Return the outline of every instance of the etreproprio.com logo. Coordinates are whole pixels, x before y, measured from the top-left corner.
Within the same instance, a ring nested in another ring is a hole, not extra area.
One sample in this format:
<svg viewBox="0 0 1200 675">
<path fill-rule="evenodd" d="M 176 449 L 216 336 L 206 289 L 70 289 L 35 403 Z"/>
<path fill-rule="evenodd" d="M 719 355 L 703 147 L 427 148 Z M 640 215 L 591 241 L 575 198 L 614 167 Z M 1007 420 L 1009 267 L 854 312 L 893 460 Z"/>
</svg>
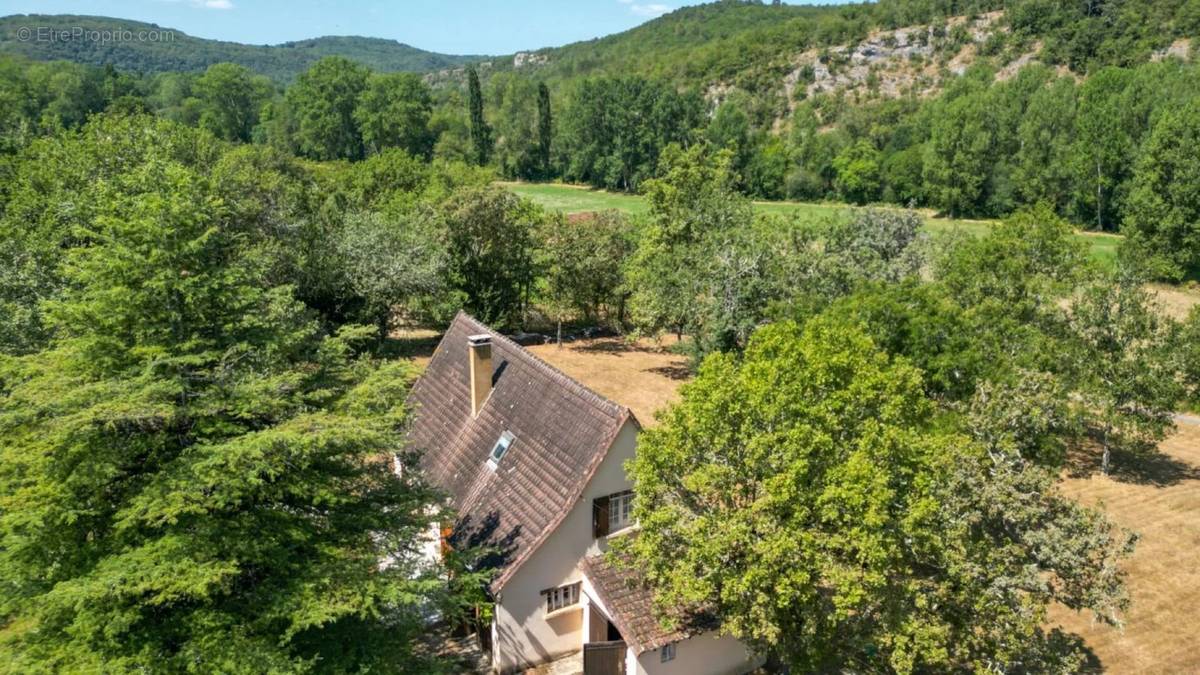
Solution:
<svg viewBox="0 0 1200 675">
<path fill-rule="evenodd" d="M 105 44 L 127 42 L 173 42 L 175 31 L 150 29 L 137 30 L 121 29 L 94 29 L 81 26 L 74 26 L 62 28 L 46 26 L 21 26 L 15 32 L 16 39 L 21 42 L 53 43 L 60 42 L 91 42 Z"/>
</svg>

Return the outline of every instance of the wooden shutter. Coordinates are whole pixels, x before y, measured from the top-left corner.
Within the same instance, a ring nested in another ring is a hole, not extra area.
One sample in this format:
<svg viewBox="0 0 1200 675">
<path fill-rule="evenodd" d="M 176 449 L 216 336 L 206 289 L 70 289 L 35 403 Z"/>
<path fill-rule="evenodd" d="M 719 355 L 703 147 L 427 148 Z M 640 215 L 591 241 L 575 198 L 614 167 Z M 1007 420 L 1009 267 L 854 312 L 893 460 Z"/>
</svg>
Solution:
<svg viewBox="0 0 1200 675">
<path fill-rule="evenodd" d="M 596 498 L 593 502 L 593 536 L 597 538 L 605 536 L 609 533 L 609 496 Z"/>
</svg>

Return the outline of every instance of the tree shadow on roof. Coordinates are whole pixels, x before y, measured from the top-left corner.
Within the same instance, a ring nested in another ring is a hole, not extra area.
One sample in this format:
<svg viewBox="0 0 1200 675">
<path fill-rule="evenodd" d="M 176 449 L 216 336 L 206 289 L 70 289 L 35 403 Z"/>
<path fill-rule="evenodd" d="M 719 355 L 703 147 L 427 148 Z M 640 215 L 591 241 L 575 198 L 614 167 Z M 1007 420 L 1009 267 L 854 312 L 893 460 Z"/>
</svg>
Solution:
<svg viewBox="0 0 1200 675">
<path fill-rule="evenodd" d="M 516 543 L 520 536 L 522 526 L 518 525 L 505 532 L 501 532 L 500 516 L 496 510 L 486 514 L 483 518 L 476 521 L 469 515 L 462 517 L 455 526 L 448 543 L 456 550 L 477 550 L 480 554 L 473 567 L 479 570 L 490 569 L 499 571 L 514 561 L 517 547 Z"/>
</svg>

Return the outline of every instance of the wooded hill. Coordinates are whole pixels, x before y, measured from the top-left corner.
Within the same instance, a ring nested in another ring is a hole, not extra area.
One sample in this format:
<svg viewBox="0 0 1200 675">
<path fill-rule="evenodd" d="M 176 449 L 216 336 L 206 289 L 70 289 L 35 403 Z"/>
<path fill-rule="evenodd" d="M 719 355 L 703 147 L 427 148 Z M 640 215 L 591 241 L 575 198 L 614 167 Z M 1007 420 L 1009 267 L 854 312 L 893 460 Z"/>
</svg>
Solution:
<svg viewBox="0 0 1200 675">
<path fill-rule="evenodd" d="M 278 82 L 289 82 L 322 57 L 336 55 L 345 57 L 384 72 L 402 71 L 425 72 L 451 67 L 481 58 L 477 56 L 447 55 L 426 51 L 392 40 L 354 36 L 327 36 L 269 46 L 250 45 L 195 37 L 173 28 L 116 18 L 68 15 L 14 15 L 0 18 L 0 53 L 18 54 L 34 60 L 65 60 L 91 65 L 113 65 L 116 69 L 148 74 L 166 72 L 199 72 L 216 63 L 229 62 L 245 66 Z M 171 40 L 151 41 L 100 42 L 88 40 L 51 41 L 21 40 L 16 31 L 25 26 L 65 30 L 80 27 L 85 30 L 108 31 L 169 31 L 174 35 Z"/>
<path fill-rule="evenodd" d="M 1062 0 L 885 0 L 876 3 L 817 6 L 766 5 L 757 1 L 723 0 L 708 4 L 685 7 L 624 32 L 589 41 L 492 59 L 492 71 L 516 70 L 551 81 L 606 75 L 638 75 L 669 80 L 678 86 L 700 88 L 712 99 L 720 99 L 737 90 L 767 101 L 763 116 L 784 117 L 797 93 L 846 89 L 849 82 L 866 98 L 931 93 L 948 77 L 958 75 L 980 59 L 1011 70 L 1037 61 L 1082 75 L 1106 65 L 1131 66 L 1171 54 L 1187 57 L 1190 45 L 1179 41 L 1200 34 L 1200 1 L 1176 0 L 1070 2 Z"/>
</svg>

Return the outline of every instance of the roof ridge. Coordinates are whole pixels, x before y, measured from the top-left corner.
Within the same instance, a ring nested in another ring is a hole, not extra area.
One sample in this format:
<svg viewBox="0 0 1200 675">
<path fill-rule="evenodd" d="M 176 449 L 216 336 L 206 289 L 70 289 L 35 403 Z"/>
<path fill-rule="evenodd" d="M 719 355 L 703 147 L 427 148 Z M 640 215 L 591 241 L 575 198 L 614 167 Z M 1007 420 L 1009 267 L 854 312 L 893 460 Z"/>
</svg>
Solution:
<svg viewBox="0 0 1200 675">
<path fill-rule="evenodd" d="M 555 379 L 566 385 L 571 387 L 584 396 L 594 399 L 597 403 L 614 408 L 613 414 L 619 417 L 623 415 L 634 416 L 629 408 L 602 395 L 587 386 L 544 360 L 506 336 L 480 321 L 465 311 L 460 309 L 454 321 L 461 318 L 473 324 L 482 330 L 492 335 L 494 339 L 498 338 L 516 351 L 531 360 L 533 364 Z"/>
</svg>

